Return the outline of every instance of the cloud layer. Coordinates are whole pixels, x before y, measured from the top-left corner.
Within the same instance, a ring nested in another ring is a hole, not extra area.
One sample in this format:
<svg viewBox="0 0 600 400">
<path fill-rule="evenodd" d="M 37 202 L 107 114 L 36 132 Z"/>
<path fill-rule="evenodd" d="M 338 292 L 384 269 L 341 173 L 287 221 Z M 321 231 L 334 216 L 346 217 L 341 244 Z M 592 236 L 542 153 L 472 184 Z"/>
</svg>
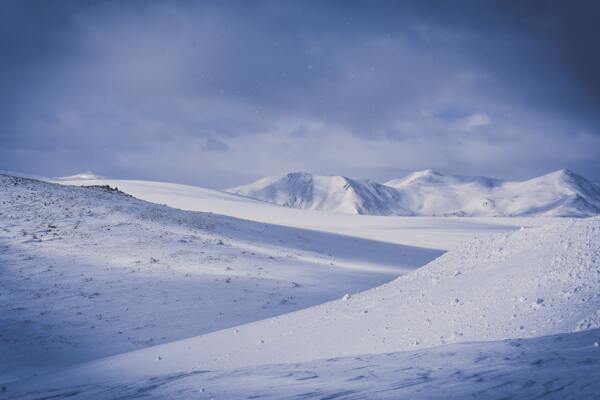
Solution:
<svg viewBox="0 0 600 400">
<path fill-rule="evenodd" d="M 600 12 L 591 1 L 552 5 L 548 2 L 309 2 L 186 2 L 182 1 L 134 2 L 9 1 L 0 4 L 0 101 L 0 168 L 50 175 L 65 175 L 88 169 L 107 176 L 164 179 L 218 187 L 238 184 L 260 176 L 298 170 L 384 179 L 397 177 L 411 170 L 432 168 L 454 173 L 487 175 L 516 179 L 568 167 L 600 182 L 600 79 L 600 57 L 593 38 L 600 35 L 596 22 Z"/>
</svg>

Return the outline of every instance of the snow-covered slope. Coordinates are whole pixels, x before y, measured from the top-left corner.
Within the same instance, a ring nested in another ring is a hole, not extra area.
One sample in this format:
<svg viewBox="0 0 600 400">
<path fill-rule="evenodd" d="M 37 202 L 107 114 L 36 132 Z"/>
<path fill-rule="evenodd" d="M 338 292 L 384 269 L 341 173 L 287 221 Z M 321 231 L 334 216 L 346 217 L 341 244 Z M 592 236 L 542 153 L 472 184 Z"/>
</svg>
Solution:
<svg viewBox="0 0 600 400">
<path fill-rule="evenodd" d="M 81 362 L 201 334 L 278 315 L 328 301 L 345 293 L 363 290 L 386 282 L 439 256 L 442 251 L 385 243 L 323 232 L 272 225 L 205 213 L 184 211 L 142 201 L 107 187 L 71 187 L 0 174 L 0 383 Z"/>
<path fill-rule="evenodd" d="M 429 170 L 412 173 L 401 179 L 389 181 L 384 185 L 371 181 L 356 180 L 339 176 L 317 176 L 306 173 L 292 173 L 279 177 L 269 177 L 247 185 L 229 189 L 229 192 L 283 206 L 355 214 L 384 215 L 457 216 L 479 216 L 484 217 L 511 216 L 584 217 L 600 214 L 600 187 L 568 170 L 561 170 L 547 175 L 521 182 L 510 182 L 481 177 L 446 175 Z"/>
<path fill-rule="evenodd" d="M 388 215 L 411 215 L 411 212 L 402 208 L 399 194 L 390 187 L 371 181 L 352 179 L 340 176 L 316 176 L 308 173 L 298 172 L 293 172 L 280 177 L 267 177 L 251 184 L 227 190 L 233 193 L 283 206 L 355 214 Z"/>
<path fill-rule="evenodd" d="M 451 215 L 463 216 L 482 215 L 497 215 L 491 211 L 490 202 L 485 200 L 487 193 L 501 185 L 502 181 L 481 177 L 473 177 L 449 175 L 444 175 L 438 172 L 430 170 L 425 170 L 412 173 L 401 179 L 387 181 L 385 185 L 395 188 L 401 195 L 403 203 L 419 215 L 432 215 L 436 216 Z M 469 208 L 469 212 L 464 211 L 465 207 Z M 473 211 L 478 211 L 474 215 Z"/>
<path fill-rule="evenodd" d="M 96 385 L 101 382 L 143 381 L 151 376 L 155 379 L 200 374 L 207 370 L 254 367 L 262 364 L 307 362 L 312 360 L 406 351 L 464 342 L 527 338 L 600 328 L 600 217 L 576 220 L 568 220 L 545 226 L 520 230 L 510 234 L 498 234 L 475 239 L 433 261 L 426 266 L 382 286 L 308 309 L 233 328 L 93 362 L 65 372 L 14 385 L 11 389 Z M 424 353 L 419 350 L 412 358 Z"/>
<path fill-rule="evenodd" d="M 399 190 L 404 206 L 419 215 L 497 216 L 543 216 L 584 217 L 600 214 L 600 186 L 594 184 L 568 170 L 560 170 L 547 175 L 520 182 L 510 182 L 480 177 L 445 175 L 429 170 L 409 174 L 404 178 L 384 183 Z"/>
<path fill-rule="evenodd" d="M 9 388 L 7 400 L 22 399 L 58 398 L 107 400 L 144 398 L 161 399 L 222 399 L 233 400 L 266 399 L 276 400 L 287 399 L 397 400 L 402 399 L 420 400 L 443 399 L 463 400 L 469 398 L 490 399 L 597 399 L 600 392 L 600 369 L 596 367 L 600 362 L 600 329 L 526 339 L 455 344 L 413 351 L 331 358 L 300 363 L 263 365 L 231 370 L 194 370 L 173 374 L 151 376 L 135 379 L 108 380 L 90 385 L 82 385 L 75 381 L 51 391 L 40 389 L 30 391 L 23 395 Z"/>
</svg>

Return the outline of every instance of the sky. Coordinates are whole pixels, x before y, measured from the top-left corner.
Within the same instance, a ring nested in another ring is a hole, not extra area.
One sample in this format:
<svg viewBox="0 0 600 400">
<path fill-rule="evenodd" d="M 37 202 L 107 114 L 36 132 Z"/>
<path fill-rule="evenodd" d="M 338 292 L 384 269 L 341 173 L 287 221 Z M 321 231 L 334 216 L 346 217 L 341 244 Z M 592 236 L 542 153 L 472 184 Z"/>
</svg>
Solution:
<svg viewBox="0 0 600 400">
<path fill-rule="evenodd" d="M 447 173 L 522 180 L 566 167 L 600 183 L 600 1 L 428 1 L 283 1 L 70 1 L 0 0 L 0 169 L 49 176 L 62 176 L 87 171 L 115 178 L 152 179 L 222 188 L 249 182 L 261 177 L 299 171 L 382 180 L 401 177 L 414 170 L 432 169 Z"/>
</svg>

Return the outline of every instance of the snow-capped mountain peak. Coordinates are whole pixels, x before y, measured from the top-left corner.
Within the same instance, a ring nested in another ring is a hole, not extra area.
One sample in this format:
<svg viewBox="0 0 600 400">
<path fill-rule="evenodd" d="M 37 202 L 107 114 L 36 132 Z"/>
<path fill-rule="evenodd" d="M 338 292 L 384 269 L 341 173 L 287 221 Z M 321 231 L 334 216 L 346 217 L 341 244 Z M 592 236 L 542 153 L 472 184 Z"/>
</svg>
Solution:
<svg viewBox="0 0 600 400">
<path fill-rule="evenodd" d="M 524 181 L 513 182 L 477 176 L 465 176 L 434 174 L 430 170 L 411 174 L 405 178 L 390 181 L 386 183 L 400 191 L 407 207 L 420 215 L 500 216 L 554 216 L 585 217 L 600 213 L 600 187 L 567 169 L 562 169 L 551 173 Z"/>
<path fill-rule="evenodd" d="M 443 179 L 445 176 L 439 172 L 432 170 L 428 169 L 426 170 L 413 172 L 402 178 L 389 181 L 384 184 L 392 187 L 398 185 L 409 184 L 414 182 L 425 181 L 435 181 Z"/>
<path fill-rule="evenodd" d="M 96 174 L 92 172 L 87 171 L 87 172 L 78 173 L 70 176 L 60 177 L 54 179 L 61 181 L 80 180 L 95 180 L 104 179 L 105 177 Z"/>
<path fill-rule="evenodd" d="M 355 179 L 342 176 L 321 176 L 303 172 L 293 172 L 281 176 L 264 178 L 250 184 L 226 190 L 232 193 L 289 207 L 324 210 L 353 214 L 395 215 L 411 215 L 411 212 L 402 208 L 399 196 L 395 189 L 372 181 Z"/>
<path fill-rule="evenodd" d="M 448 175 L 432 170 L 428 169 L 426 170 L 413 172 L 400 179 L 395 179 L 385 182 L 385 185 L 397 188 L 406 187 L 415 184 L 423 185 L 432 184 L 459 184 L 474 183 L 490 187 L 501 183 L 502 181 L 496 179 L 492 179 L 485 177 L 477 176 Z"/>
<path fill-rule="evenodd" d="M 557 216 L 580 217 L 600 214 L 600 187 L 569 170 L 564 169 L 524 181 L 513 182 L 479 176 L 448 175 L 428 169 L 411 173 L 402 178 L 391 180 L 383 184 L 367 180 L 349 178 L 342 176 L 321 176 L 303 172 L 293 172 L 281 176 L 264 178 L 253 183 L 227 190 L 230 192 L 260 200 L 285 206 L 355 214 L 395 215 L 452 216 Z"/>
<path fill-rule="evenodd" d="M 598 185 L 594 184 L 583 177 L 579 175 L 568 169 L 561 169 L 540 177 L 539 179 L 544 179 L 550 181 L 554 181 L 558 184 L 563 186 L 570 187 L 574 190 L 591 190 L 598 189 Z"/>
</svg>

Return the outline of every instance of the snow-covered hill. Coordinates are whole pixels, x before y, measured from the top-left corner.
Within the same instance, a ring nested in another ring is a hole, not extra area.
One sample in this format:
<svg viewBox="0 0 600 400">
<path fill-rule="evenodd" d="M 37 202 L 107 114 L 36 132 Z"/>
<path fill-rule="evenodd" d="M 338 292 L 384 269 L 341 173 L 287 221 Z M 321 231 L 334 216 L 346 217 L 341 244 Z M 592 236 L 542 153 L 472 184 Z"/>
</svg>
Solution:
<svg viewBox="0 0 600 400">
<path fill-rule="evenodd" d="M 389 187 L 372 181 L 352 179 L 340 176 L 318 176 L 301 172 L 293 172 L 280 177 L 268 177 L 247 185 L 229 189 L 229 192 L 264 201 L 284 206 L 338 212 L 350 214 L 389 215 L 412 215 L 412 212 L 402 208 L 400 195 L 397 191 Z"/>
<path fill-rule="evenodd" d="M 539 377 L 545 384 L 528 381 L 513 390 L 532 388 L 540 395 L 553 388 L 557 381 L 549 378 L 550 374 L 560 377 L 565 370 L 560 367 L 565 360 L 580 372 L 572 379 L 557 385 L 562 394 L 584 389 L 595 380 L 597 354 L 596 333 L 581 336 L 574 333 L 600 327 L 600 217 L 568 220 L 545 226 L 477 238 L 447 253 L 424 267 L 379 287 L 311 308 L 229 329 L 92 362 L 60 373 L 8 386 L 15 394 L 22 390 L 42 390 L 52 394 L 69 393 L 86 397 L 86 390 L 99 391 L 99 398 L 115 395 L 106 388 L 141 388 L 166 390 L 165 397 L 181 389 L 180 382 L 194 381 L 194 390 L 233 390 L 240 378 L 251 382 L 266 371 L 281 371 L 280 383 L 289 371 L 300 378 L 288 390 L 294 391 L 305 384 L 301 378 L 319 379 L 310 373 L 313 368 L 323 374 L 344 370 L 354 376 L 344 375 L 354 388 L 352 377 L 369 382 L 368 369 L 378 376 L 405 377 L 412 360 L 429 359 L 430 363 L 421 367 L 426 376 L 443 377 L 436 385 L 442 391 L 440 382 L 451 382 L 467 374 L 496 374 L 518 378 L 516 371 L 528 368 L 549 368 Z M 525 350 L 512 351 L 509 346 L 520 347 L 524 342 L 480 344 L 426 350 L 435 346 L 516 338 L 531 338 L 564 333 L 576 335 L 536 340 Z M 457 388 L 454 399 L 481 384 L 494 397 L 513 384 L 495 385 L 483 375 Z M 421 382 L 409 380 L 396 386 L 389 380 L 390 390 L 399 390 Z M 558 349 L 552 357 L 536 350 L 537 344 Z M 525 361 L 510 363 L 507 358 L 518 356 Z M 386 355 L 398 351 L 411 352 L 398 355 Z M 445 357 L 458 363 L 440 361 Z M 390 357 L 396 358 L 399 363 L 389 362 Z M 279 364 L 271 367 L 258 367 L 266 364 Z"/>
<path fill-rule="evenodd" d="M 499 340 L 547 335 L 600 327 L 600 217 L 570 220 L 536 228 L 525 229 L 509 234 L 499 234 L 477 238 L 449 252 L 425 266 L 388 284 L 332 302 L 298 312 L 177 343 L 169 344 L 132 355 L 140 362 L 160 356 L 182 366 L 188 360 L 195 365 L 210 367 L 237 367 L 259 363 L 292 362 L 331 357 L 406 350 L 467 341 Z M 230 357 L 223 357 L 218 343 L 226 343 Z"/>
<path fill-rule="evenodd" d="M 403 204 L 409 209 L 420 215 L 496 216 L 537 216 L 584 217 L 600 214 L 600 187 L 580 176 L 568 170 L 560 170 L 543 176 L 520 182 L 511 182 L 479 177 L 445 175 L 429 170 L 409 174 L 406 178 L 386 182 L 386 185 L 393 187 L 400 192 Z"/>
<path fill-rule="evenodd" d="M 300 309 L 339 297 L 347 291 L 359 291 L 386 282 L 439 256 L 442 251 L 385 243 L 323 232 L 260 223 L 207 213 L 184 211 L 142 201 L 108 187 L 73 187 L 0 174 L 0 383 L 94 359 L 218 330 Z"/>
<path fill-rule="evenodd" d="M 229 192 L 284 206 L 356 214 L 385 215 L 458 216 L 511 216 L 584 217 L 600 214 L 600 187 L 568 170 L 560 170 L 550 174 L 520 182 L 511 182 L 481 177 L 446 175 L 429 170 L 412 173 L 402 179 L 392 180 L 383 185 L 370 181 L 356 180 L 339 176 L 317 176 L 306 173 L 292 173 L 279 177 L 265 178 L 251 184 L 230 189 Z"/>
</svg>

